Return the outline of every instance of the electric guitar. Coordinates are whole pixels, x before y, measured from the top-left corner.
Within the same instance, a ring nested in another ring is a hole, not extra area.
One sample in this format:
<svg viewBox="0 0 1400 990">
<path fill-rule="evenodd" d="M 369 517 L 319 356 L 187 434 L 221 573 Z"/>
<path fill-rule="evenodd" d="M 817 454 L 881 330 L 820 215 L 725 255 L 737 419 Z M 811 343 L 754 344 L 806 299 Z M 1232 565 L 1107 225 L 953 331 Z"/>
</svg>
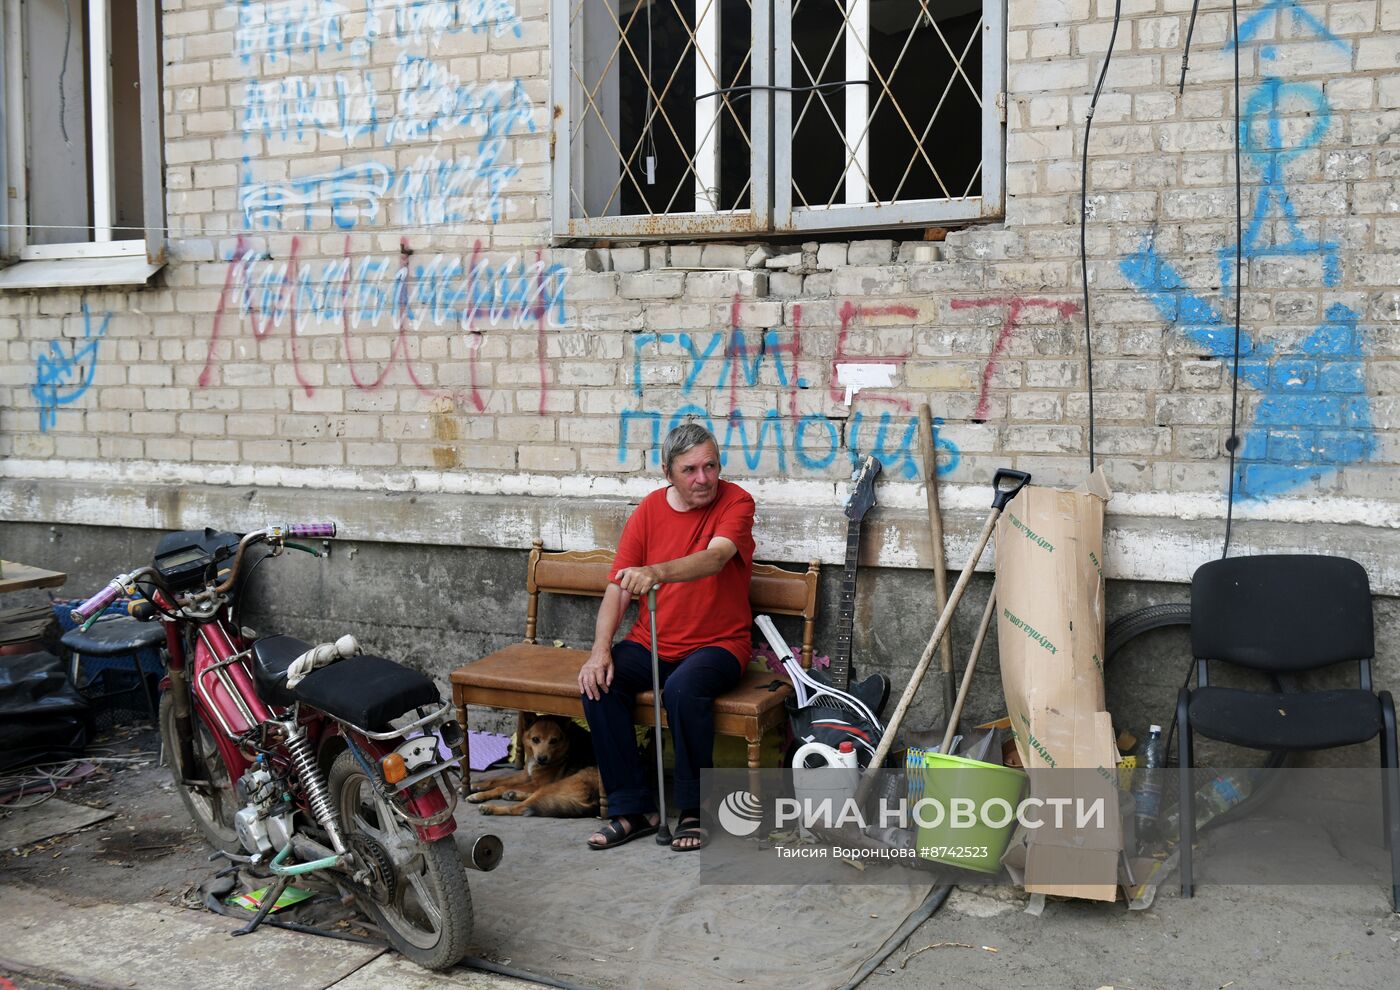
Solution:
<svg viewBox="0 0 1400 990">
<path fill-rule="evenodd" d="M 890 681 L 884 674 L 876 673 L 854 683 L 851 663 L 856 577 L 862 521 L 866 513 L 875 503 L 874 484 L 882 469 L 882 463 L 873 456 L 866 456 L 844 511 L 848 519 L 847 549 L 842 584 L 835 648 L 832 652 L 830 666 L 825 673 L 814 670 L 809 673 L 819 681 L 836 690 L 851 694 L 879 717 L 890 695 Z"/>
</svg>

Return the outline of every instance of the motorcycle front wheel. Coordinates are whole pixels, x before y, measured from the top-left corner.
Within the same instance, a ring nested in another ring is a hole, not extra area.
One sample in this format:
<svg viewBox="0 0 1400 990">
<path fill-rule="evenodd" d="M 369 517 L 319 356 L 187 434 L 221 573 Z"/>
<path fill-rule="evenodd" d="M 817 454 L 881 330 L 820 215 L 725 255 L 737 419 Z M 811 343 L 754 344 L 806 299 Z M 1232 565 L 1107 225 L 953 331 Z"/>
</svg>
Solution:
<svg viewBox="0 0 1400 990">
<path fill-rule="evenodd" d="M 451 836 L 428 843 L 421 841 L 412 826 L 390 812 L 363 769 L 348 749 L 336 758 L 329 777 L 329 788 L 346 840 L 362 860 L 370 860 L 377 877 L 370 885 L 355 885 L 356 900 L 402 955 L 424 968 L 438 970 L 450 967 L 466 955 L 473 926 L 473 909 L 467 880 L 456 845 Z"/>
<path fill-rule="evenodd" d="M 243 853 L 234 822 L 234 816 L 238 807 L 233 785 L 226 767 L 216 747 L 212 733 L 197 714 L 191 712 L 193 735 L 191 745 L 195 765 L 182 769 L 179 765 L 179 749 L 173 696 L 167 691 L 161 698 L 159 708 L 159 726 L 167 764 L 170 768 L 176 791 L 192 820 L 207 841 L 215 847 L 229 853 Z M 187 780 L 208 781 L 209 787 L 194 788 L 186 784 Z"/>
</svg>

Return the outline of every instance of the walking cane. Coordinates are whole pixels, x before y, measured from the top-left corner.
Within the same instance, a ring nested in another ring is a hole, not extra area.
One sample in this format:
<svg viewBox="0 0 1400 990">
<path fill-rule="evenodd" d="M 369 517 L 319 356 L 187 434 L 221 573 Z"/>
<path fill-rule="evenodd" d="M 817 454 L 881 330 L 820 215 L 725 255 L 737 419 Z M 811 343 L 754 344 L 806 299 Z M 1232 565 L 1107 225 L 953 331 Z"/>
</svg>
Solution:
<svg viewBox="0 0 1400 990">
<path fill-rule="evenodd" d="M 656 767 L 659 809 L 659 829 L 656 835 L 656 842 L 660 845 L 669 845 L 672 839 L 668 823 L 665 799 L 662 723 L 662 699 L 659 672 L 659 659 L 656 624 L 656 601 L 658 586 L 654 586 L 647 593 L 651 638 L 651 667 L 653 691 Z"/>
<path fill-rule="evenodd" d="M 946 556 L 938 491 L 936 450 L 934 440 L 932 413 L 928 404 L 922 404 L 919 411 L 919 445 L 925 468 L 926 499 L 929 517 L 936 606 L 940 612 L 946 607 L 948 596 L 946 576 Z M 956 721 L 947 713 L 952 712 L 955 704 L 954 668 L 950 637 L 945 637 L 940 646 L 940 677 L 943 699 L 943 710 L 950 726 Z"/>
<path fill-rule="evenodd" d="M 950 626 L 951 619 L 990 537 L 997 520 L 1006 504 L 1032 479 L 1029 473 L 1007 469 L 998 469 L 993 480 L 994 494 L 992 508 L 966 565 L 950 594 L 947 605 L 940 615 L 934 631 L 913 672 L 898 705 L 890 719 L 876 751 L 867 768 L 876 770 L 882 766 L 892 746 L 898 729 L 929 666 L 934 652 Z M 868 773 L 862 776 L 856 795 L 858 803 L 864 801 L 875 776 Z"/>
</svg>

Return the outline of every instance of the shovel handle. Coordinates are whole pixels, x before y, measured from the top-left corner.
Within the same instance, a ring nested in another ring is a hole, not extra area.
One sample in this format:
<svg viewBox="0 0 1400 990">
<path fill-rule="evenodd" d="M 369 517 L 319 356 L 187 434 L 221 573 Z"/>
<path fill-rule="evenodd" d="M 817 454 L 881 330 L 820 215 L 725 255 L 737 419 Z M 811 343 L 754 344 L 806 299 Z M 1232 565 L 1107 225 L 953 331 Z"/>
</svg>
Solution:
<svg viewBox="0 0 1400 990">
<path fill-rule="evenodd" d="M 997 510 L 1002 510 L 1031 480 L 1031 475 L 1027 472 L 1010 469 L 997 469 L 993 481 L 994 495 L 992 507 Z"/>
</svg>

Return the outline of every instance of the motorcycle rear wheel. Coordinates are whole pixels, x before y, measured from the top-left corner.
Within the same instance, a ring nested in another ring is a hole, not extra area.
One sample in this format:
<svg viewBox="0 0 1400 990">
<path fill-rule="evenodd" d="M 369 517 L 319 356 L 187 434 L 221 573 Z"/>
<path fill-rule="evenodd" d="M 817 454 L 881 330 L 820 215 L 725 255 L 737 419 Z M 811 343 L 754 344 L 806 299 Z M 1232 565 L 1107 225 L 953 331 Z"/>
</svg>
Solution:
<svg viewBox="0 0 1400 990">
<path fill-rule="evenodd" d="M 357 901 L 401 955 L 424 968 L 438 970 L 450 967 L 466 955 L 473 926 L 473 910 L 468 883 L 455 842 L 450 836 L 425 844 L 408 823 L 383 811 L 368 777 L 352 753 L 346 750 L 336 758 L 329 776 L 330 793 L 348 842 L 359 836 L 365 836 L 395 859 L 392 892 L 381 902 L 359 887 L 354 888 Z M 407 845 L 415 847 L 405 864 L 392 854 Z"/>
<path fill-rule="evenodd" d="M 196 765 L 185 769 L 188 779 L 183 775 L 179 763 L 174 701 L 167 691 L 161 698 L 159 708 L 159 725 L 166 761 L 170 769 L 176 792 L 197 828 L 212 846 L 229 853 L 243 853 L 234 822 L 234 816 L 238 808 L 234 787 L 216 746 L 211 731 L 195 713 L 190 713 L 194 736 L 191 745 Z M 185 779 L 208 780 L 213 786 L 208 794 L 183 784 Z"/>
</svg>

